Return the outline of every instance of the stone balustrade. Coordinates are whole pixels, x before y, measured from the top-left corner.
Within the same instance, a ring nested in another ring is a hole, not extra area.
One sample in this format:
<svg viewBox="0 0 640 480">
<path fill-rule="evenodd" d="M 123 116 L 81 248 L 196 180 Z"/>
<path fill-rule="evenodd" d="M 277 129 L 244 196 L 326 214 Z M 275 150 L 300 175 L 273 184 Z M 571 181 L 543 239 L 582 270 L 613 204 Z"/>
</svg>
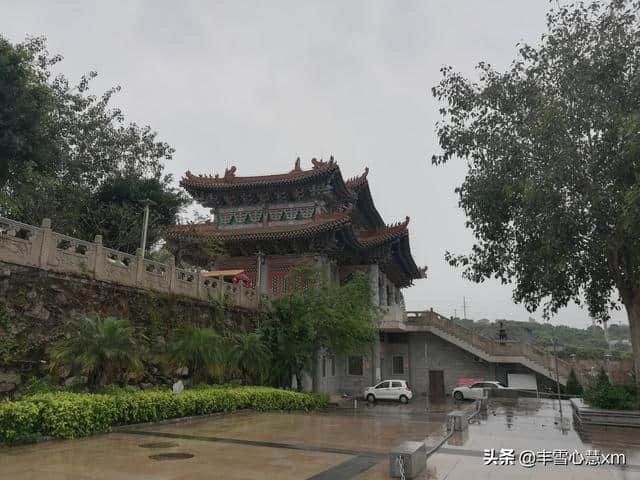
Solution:
<svg viewBox="0 0 640 480">
<path fill-rule="evenodd" d="M 426 326 L 432 326 L 457 337 L 465 342 L 495 358 L 506 357 L 523 357 L 543 367 L 553 377 L 557 363 L 558 375 L 566 379 L 572 369 L 572 365 L 548 352 L 537 348 L 526 342 L 514 340 L 508 341 L 500 341 L 478 334 L 454 321 L 438 314 L 433 311 L 411 311 L 407 312 L 408 323 L 416 323 Z M 580 382 L 587 385 L 588 381 L 576 368 L 576 373 Z"/>
<path fill-rule="evenodd" d="M 40 228 L 0 217 L 0 262 L 32 267 L 54 272 L 82 276 L 101 281 L 129 287 L 146 289 L 158 292 L 183 296 L 205 301 L 219 300 L 225 301 L 228 305 L 253 310 L 257 310 L 268 299 L 257 293 L 255 289 L 224 281 L 220 278 L 202 276 L 200 272 L 188 271 L 176 267 L 173 258 L 166 264 L 143 258 L 140 251 L 133 255 L 104 247 L 100 235 L 96 236 L 93 242 L 86 241 L 71 237 L 52 231 L 50 219 L 44 219 Z"/>
</svg>

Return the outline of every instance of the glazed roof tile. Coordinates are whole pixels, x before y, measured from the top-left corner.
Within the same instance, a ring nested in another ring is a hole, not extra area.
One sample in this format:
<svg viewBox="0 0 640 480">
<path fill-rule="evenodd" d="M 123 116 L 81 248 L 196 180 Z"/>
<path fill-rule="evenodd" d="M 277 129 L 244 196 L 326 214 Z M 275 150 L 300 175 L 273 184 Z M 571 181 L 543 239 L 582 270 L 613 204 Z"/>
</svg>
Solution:
<svg viewBox="0 0 640 480">
<path fill-rule="evenodd" d="M 303 223 L 260 226 L 255 226 L 243 228 L 222 228 L 212 223 L 176 225 L 170 237 L 188 236 L 210 236 L 222 241 L 257 240 L 309 237 L 327 231 L 339 229 L 347 226 L 351 227 L 351 218 L 352 206 L 344 210 L 316 216 L 312 221 Z M 353 232 L 355 238 L 362 247 L 372 247 L 408 235 L 409 216 L 405 221 L 383 227 L 374 231 L 360 230 Z"/>
<path fill-rule="evenodd" d="M 199 175 L 195 175 L 187 171 L 179 184 L 184 187 L 199 187 L 208 189 L 229 188 L 248 186 L 269 186 L 293 183 L 309 180 L 319 177 L 338 170 L 338 166 L 332 156 L 329 161 L 325 162 L 321 160 L 312 159 L 313 168 L 308 170 L 302 170 L 300 167 L 300 162 L 297 158 L 294 169 L 287 173 L 283 174 L 278 174 L 258 176 L 246 176 L 242 177 L 234 175 L 237 170 L 235 166 L 226 169 L 224 176 Z"/>
<path fill-rule="evenodd" d="M 350 216 L 351 208 L 345 210 L 316 216 L 313 221 L 303 223 L 248 227 L 244 228 L 219 228 L 215 223 L 176 225 L 173 232 L 170 236 L 176 237 L 185 235 L 200 236 L 210 236 L 223 241 L 274 239 L 309 237 L 324 232 L 339 228 L 350 223 Z"/>
</svg>

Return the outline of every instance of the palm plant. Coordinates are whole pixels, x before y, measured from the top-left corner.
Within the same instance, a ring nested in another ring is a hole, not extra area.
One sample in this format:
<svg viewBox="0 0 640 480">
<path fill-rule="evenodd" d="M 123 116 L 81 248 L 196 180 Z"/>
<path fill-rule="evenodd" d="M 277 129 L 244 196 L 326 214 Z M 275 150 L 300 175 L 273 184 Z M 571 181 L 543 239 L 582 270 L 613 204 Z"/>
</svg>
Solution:
<svg viewBox="0 0 640 480">
<path fill-rule="evenodd" d="M 103 386 L 108 382 L 118 381 L 125 384 L 130 374 L 140 372 L 143 367 L 140 356 L 140 349 L 135 328 L 125 319 L 94 314 L 81 316 L 71 320 L 66 326 L 65 337 L 53 344 L 49 351 L 51 370 L 58 370 L 62 367 L 70 366 L 87 376 L 87 382 L 89 387 L 94 390 Z"/>
<path fill-rule="evenodd" d="M 269 369 L 270 359 L 270 353 L 266 345 L 260 332 L 238 334 L 234 336 L 230 349 L 231 357 L 231 362 L 235 364 L 245 383 L 249 383 L 254 382 L 261 383 Z"/>
<path fill-rule="evenodd" d="M 215 373 L 223 363 L 222 346 L 222 339 L 213 329 L 190 326 L 179 330 L 169 342 L 168 353 L 170 361 L 176 365 L 187 367 L 196 381 L 202 381 L 216 376 Z"/>
</svg>

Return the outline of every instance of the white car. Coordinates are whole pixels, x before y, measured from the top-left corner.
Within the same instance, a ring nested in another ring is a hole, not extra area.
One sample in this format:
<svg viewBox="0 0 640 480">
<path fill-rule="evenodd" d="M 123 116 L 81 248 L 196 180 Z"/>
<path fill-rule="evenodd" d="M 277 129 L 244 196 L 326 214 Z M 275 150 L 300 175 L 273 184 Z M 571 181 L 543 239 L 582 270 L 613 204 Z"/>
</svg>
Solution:
<svg viewBox="0 0 640 480">
<path fill-rule="evenodd" d="M 480 399 L 483 395 L 483 389 L 503 389 L 508 388 L 498 381 L 478 381 L 472 383 L 454 388 L 452 392 L 452 395 L 455 400 L 472 399 Z"/>
<path fill-rule="evenodd" d="M 412 398 L 413 394 L 410 385 L 404 380 L 384 380 L 374 386 L 369 387 L 364 390 L 364 397 L 367 401 L 372 402 L 379 400 L 396 400 L 406 404 Z"/>
</svg>

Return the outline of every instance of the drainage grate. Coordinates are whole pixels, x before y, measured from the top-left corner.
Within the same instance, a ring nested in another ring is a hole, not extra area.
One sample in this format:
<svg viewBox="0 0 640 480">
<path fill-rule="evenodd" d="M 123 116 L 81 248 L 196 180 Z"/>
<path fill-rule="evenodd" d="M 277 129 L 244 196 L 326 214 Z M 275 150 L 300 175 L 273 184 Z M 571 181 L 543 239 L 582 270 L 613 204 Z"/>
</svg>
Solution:
<svg viewBox="0 0 640 480">
<path fill-rule="evenodd" d="M 138 445 L 139 447 L 144 448 L 148 448 L 152 449 L 159 448 L 169 448 L 178 446 L 178 444 L 169 442 L 154 442 L 150 443 L 146 443 Z"/>
<path fill-rule="evenodd" d="M 150 459 L 161 461 L 164 460 L 177 460 L 188 459 L 194 457 L 194 454 L 184 453 L 163 453 L 149 456 Z"/>
</svg>

